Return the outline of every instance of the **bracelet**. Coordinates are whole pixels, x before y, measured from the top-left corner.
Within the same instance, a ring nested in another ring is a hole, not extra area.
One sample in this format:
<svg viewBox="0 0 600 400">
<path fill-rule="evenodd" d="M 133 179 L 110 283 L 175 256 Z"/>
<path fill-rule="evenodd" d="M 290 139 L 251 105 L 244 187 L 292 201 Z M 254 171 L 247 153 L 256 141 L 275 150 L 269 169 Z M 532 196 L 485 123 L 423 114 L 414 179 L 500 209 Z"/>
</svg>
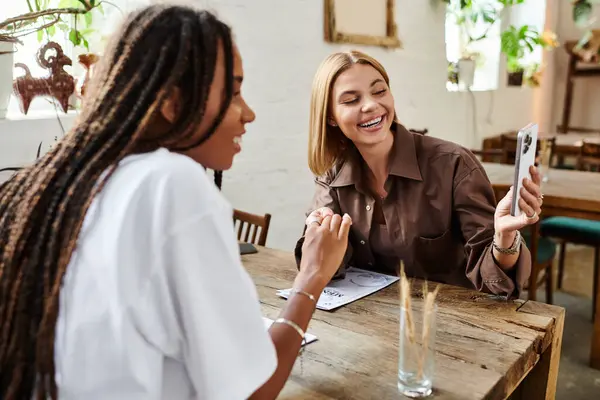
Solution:
<svg viewBox="0 0 600 400">
<path fill-rule="evenodd" d="M 315 298 L 312 294 L 305 291 L 294 288 L 292 288 L 291 291 L 291 293 L 301 294 L 306 296 L 316 304 L 317 302 Z"/>
<path fill-rule="evenodd" d="M 293 328 L 300 336 L 303 341 L 304 341 L 305 335 L 304 331 L 294 322 L 286 319 L 284 318 L 279 318 L 274 321 L 274 323 L 278 323 L 285 324 Z"/>
<path fill-rule="evenodd" d="M 521 240 L 522 238 L 520 233 L 517 229 L 515 238 L 511 247 L 507 248 L 502 248 L 498 246 L 495 242 L 495 238 L 492 244 L 493 248 L 495 249 L 502 254 L 513 255 L 519 252 L 520 248 Z"/>
</svg>

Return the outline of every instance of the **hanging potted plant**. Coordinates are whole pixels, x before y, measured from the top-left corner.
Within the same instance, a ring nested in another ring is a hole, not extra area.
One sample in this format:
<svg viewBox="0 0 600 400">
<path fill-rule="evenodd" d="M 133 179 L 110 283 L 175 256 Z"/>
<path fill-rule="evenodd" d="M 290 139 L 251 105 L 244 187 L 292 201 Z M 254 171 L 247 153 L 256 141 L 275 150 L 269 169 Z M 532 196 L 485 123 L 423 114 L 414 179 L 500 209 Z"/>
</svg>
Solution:
<svg viewBox="0 0 600 400">
<path fill-rule="evenodd" d="M 539 34 L 537 30 L 527 25 L 517 28 L 511 24 L 501 35 L 501 51 L 505 54 L 507 63 L 507 82 L 508 86 L 522 86 L 525 70 L 527 66 L 524 62 L 525 57 L 533 52 L 537 46 L 545 49 L 557 47 L 556 35 L 549 31 Z"/>
<path fill-rule="evenodd" d="M 22 38 L 29 35 L 36 34 L 40 42 L 45 38 L 49 40 L 59 31 L 64 33 L 75 46 L 89 47 L 86 37 L 92 30 L 93 17 L 91 12 L 97 9 L 101 11 L 104 1 L 98 0 L 17 0 L 26 2 L 29 12 L 0 21 L 0 118 L 5 118 L 12 91 L 12 86 L 14 62 L 14 54 L 22 43 Z"/>
</svg>

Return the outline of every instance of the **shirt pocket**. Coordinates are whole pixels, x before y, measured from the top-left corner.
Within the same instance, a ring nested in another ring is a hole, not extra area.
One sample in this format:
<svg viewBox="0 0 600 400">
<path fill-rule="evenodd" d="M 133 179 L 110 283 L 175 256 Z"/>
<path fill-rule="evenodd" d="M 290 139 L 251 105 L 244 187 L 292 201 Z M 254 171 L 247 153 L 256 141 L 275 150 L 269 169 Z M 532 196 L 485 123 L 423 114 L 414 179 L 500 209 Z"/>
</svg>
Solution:
<svg viewBox="0 0 600 400">
<path fill-rule="evenodd" d="M 444 275 L 453 270 L 456 266 L 458 251 L 458 247 L 455 242 L 452 230 L 448 229 L 439 236 L 431 237 L 417 237 L 415 241 L 414 254 L 414 262 L 429 276 L 433 278 L 437 275 Z"/>
</svg>

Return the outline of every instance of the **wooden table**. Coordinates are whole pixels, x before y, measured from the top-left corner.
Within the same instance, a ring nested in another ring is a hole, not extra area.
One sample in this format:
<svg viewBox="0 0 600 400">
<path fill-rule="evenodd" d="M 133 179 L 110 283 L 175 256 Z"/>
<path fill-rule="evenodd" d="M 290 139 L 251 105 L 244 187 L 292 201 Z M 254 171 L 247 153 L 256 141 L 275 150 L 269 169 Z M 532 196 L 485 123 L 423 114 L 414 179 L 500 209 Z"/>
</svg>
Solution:
<svg viewBox="0 0 600 400">
<path fill-rule="evenodd" d="M 554 399 L 564 323 L 564 308 L 528 301 L 511 301 L 458 287 L 443 285 L 438 297 L 437 331 L 434 388 L 434 399 L 506 399 Z M 307 346 L 301 359 L 297 361 L 292 374 L 279 399 L 402 399 L 397 390 L 399 315 L 398 284 L 396 283 L 381 291 L 331 312 L 317 310 L 308 330 L 317 335 L 318 341 Z M 275 295 L 276 290 L 290 287 L 297 272 L 293 254 L 259 247 L 259 253 L 242 256 L 243 263 L 255 282 L 261 300 L 263 315 L 275 319 L 286 301 Z M 414 295 L 419 296 L 421 285 L 414 283 Z"/>
<path fill-rule="evenodd" d="M 550 169 L 548 174 L 549 180 L 542 183 L 542 191 L 544 195 L 543 216 L 568 216 L 596 220 L 600 220 L 600 173 L 557 169 Z M 514 166 L 495 163 L 482 163 L 493 185 L 502 188 L 507 188 L 514 184 Z"/>
<path fill-rule="evenodd" d="M 544 195 L 544 201 L 542 217 L 555 216 L 567 216 L 600 221 L 600 173 L 567 170 L 549 169 L 549 181 L 542 183 L 542 191 Z M 504 189 L 513 184 L 514 166 L 492 163 L 482 163 L 493 185 Z M 592 301 L 596 301 L 596 314 L 594 318 L 594 323 L 590 356 L 590 367 L 600 370 L 600 291 Z"/>
</svg>

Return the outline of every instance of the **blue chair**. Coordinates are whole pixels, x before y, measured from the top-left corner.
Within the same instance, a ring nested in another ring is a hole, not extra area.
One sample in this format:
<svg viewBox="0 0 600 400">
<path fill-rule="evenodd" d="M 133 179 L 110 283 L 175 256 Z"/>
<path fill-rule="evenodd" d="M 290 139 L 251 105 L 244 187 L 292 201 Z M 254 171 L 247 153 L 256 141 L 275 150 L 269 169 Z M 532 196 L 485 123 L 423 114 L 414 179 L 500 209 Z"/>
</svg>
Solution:
<svg viewBox="0 0 600 400">
<path fill-rule="evenodd" d="M 550 217 L 543 220 L 540 224 L 540 233 L 544 237 L 557 239 L 560 243 L 560 252 L 558 268 L 558 289 L 562 288 L 563 277 L 564 273 L 564 266 L 566 250 L 566 244 L 571 243 L 585 245 L 594 247 L 594 265 L 593 288 L 593 299 L 595 299 L 598 291 L 598 275 L 600 272 L 600 221 L 595 221 L 569 217 Z M 593 301 L 593 315 L 595 315 L 595 301 Z"/>
</svg>

